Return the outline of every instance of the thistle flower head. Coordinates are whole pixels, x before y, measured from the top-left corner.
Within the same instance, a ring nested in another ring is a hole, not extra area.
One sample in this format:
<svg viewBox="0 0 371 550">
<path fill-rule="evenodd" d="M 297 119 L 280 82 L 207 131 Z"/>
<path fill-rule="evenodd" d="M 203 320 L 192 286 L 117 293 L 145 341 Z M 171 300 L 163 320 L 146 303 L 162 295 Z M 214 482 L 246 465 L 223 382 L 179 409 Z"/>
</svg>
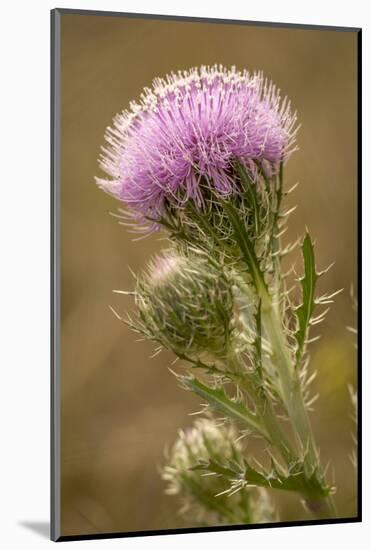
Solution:
<svg viewBox="0 0 371 550">
<path fill-rule="evenodd" d="M 177 440 L 168 454 L 168 462 L 162 473 L 163 478 L 168 484 L 166 492 L 171 495 L 179 495 L 183 501 L 182 512 L 205 524 L 228 523 L 256 523 L 272 521 L 272 507 L 266 492 L 261 489 L 246 488 L 231 495 L 228 491 L 228 483 L 222 476 L 206 474 L 202 471 L 193 469 L 200 462 L 207 462 L 212 460 L 220 464 L 225 464 L 229 461 L 243 461 L 241 444 L 237 439 L 237 432 L 232 424 L 220 424 L 210 417 L 204 417 L 195 421 L 192 427 L 179 431 Z"/>
<path fill-rule="evenodd" d="M 97 179 L 98 185 L 122 201 L 133 210 L 139 219 L 159 220 L 169 204 L 178 207 L 191 198 L 200 209 L 205 202 L 205 189 L 216 193 L 224 197 L 238 193 L 238 186 L 234 177 L 234 163 L 237 159 L 254 179 L 259 164 L 268 175 L 276 171 L 279 164 L 287 159 L 294 148 L 296 118 L 286 98 L 281 102 L 280 91 L 260 73 L 251 74 L 247 71 L 237 71 L 235 67 L 228 69 L 221 66 L 202 67 L 154 79 L 152 89 L 145 88 L 139 102 L 130 103 L 130 109 L 116 116 L 112 127 L 107 128 L 106 137 L 107 144 L 100 159 L 100 166 L 108 174 L 109 179 Z"/>
<path fill-rule="evenodd" d="M 152 261 L 146 274 L 138 280 L 136 291 L 136 299 L 139 312 L 139 330 L 149 338 L 159 342 L 179 355 L 196 355 L 206 352 L 218 357 L 226 353 L 233 332 L 233 297 L 230 282 L 221 268 L 217 268 L 201 256 L 184 257 L 173 251 L 167 251 Z"/>
<path fill-rule="evenodd" d="M 164 477 L 169 483 L 167 490 L 167 494 L 179 494 L 183 489 L 183 475 L 196 475 L 190 470 L 200 462 L 206 462 L 211 459 L 221 463 L 233 459 L 240 455 L 241 449 L 241 444 L 237 441 L 237 433 L 231 424 L 217 424 L 212 418 L 206 417 L 195 420 L 193 426 L 178 432 L 178 438 L 174 444 L 169 457 L 169 462 L 164 471 Z M 214 476 L 204 476 L 208 477 L 212 478 Z"/>
</svg>

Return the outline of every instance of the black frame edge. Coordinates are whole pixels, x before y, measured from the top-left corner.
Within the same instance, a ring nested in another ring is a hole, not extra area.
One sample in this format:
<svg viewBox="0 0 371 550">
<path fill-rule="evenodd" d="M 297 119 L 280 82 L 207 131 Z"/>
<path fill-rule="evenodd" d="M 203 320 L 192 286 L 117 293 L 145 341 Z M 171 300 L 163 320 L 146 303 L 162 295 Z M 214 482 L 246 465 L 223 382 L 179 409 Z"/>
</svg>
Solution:
<svg viewBox="0 0 371 550">
<path fill-rule="evenodd" d="M 50 166 L 50 202 L 50 259 L 51 263 L 50 288 L 51 307 L 50 312 L 50 329 L 51 333 L 50 350 L 50 376 L 51 380 L 50 395 L 50 454 L 51 464 L 50 473 L 51 477 L 50 488 L 50 539 L 56 541 L 60 539 L 60 453 L 60 399 L 59 395 L 60 385 L 59 353 L 60 349 L 59 342 L 59 297 L 60 293 L 59 282 L 59 189 L 60 162 L 59 149 L 60 109 L 60 10 L 55 9 L 50 11 L 50 69 L 51 85 L 50 108 L 50 149 L 51 153 Z"/>
<path fill-rule="evenodd" d="M 145 537 L 182 534 L 239 531 L 246 531 L 259 529 L 276 528 L 284 528 L 298 526 L 305 526 L 328 525 L 352 523 L 357 523 L 361 521 L 358 517 L 351 517 L 349 518 L 342 518 L 318 520 L 306 520 L 298 522 L 284 522 L 248 525 L 232 525 L 220 526 L 193 528 L 187 528 L 160 530 L 150 530 L 126 532 L 101 533 L 82 535 L 63 535 L 58 538 L 56 542 L 64 542 L 84 540 L 94 540 L 122 538 Z"/>
<path fill-rule="evenodd" d="M 358 285 L 357 292 L 358 309 L 357 310 L 357 372 L 357 404 L 357 515 L 362 522 L 362 498 L 363 494 L 362 489 L 362 29 L 359 29 L 357 35 L 357 191 L 357 278 Z"/>
</svg>

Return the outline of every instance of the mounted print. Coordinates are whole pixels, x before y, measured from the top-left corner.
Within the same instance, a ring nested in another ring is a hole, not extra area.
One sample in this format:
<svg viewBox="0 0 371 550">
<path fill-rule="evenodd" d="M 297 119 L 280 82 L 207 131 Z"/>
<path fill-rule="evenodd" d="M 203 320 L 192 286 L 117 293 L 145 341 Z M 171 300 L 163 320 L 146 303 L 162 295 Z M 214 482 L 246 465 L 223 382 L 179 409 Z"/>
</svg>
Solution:
<svg viewBox="0 0 371 550">
<path fill-rule="evenodd" d="M 360 385 L 358 307 L 360 167 L 360 29 L 55 9 L 52 13 L 52 539 L 63 540 L 361 521 L 360 498 L 358 389 Z"/>
</svg>

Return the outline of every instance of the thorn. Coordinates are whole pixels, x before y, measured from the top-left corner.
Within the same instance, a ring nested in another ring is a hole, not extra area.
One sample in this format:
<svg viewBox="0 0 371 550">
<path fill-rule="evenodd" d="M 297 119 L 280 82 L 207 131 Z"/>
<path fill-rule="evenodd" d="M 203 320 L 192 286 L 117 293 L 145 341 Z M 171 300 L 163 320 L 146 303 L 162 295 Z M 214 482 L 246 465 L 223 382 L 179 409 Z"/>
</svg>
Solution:
<svg viewBox="0 0 371 550">
<path fill-rule="evenodd" d="M 338 290 L 331 294 L 324 294 L 324 295 L 320 297 L 315 299 L 315 304 L 320 305 L 324 305 L 333 303 L 333 298 L 337 295 L 341 293 L 344 289 L 342 288 Z"/>
<path fill-rule="evenodd" d="M 325 274 L 335 265 L 335 261 L 333 262 L 326 268 L 321 271 L 320 271 L 315 274 L 319 277 Z"/>
<path fill-rule="evenodd" d="M 299 184 L 299 182 L 296 182 L 289 190 L 284 193 L 287 195 L 288 195 L 294 191 L 298 186 Z"/>
<path fill-rule="evenodd" d="M 310 400 L 306 402 L 306 406 L 309 408 L 310 407 L 318 400 L 319 396 L 319 394 L 317 394 L 313 396 Z"/>
<path fill-rule="evenodd" d="M 318 371 L 314 371 L 305 381 L 305 386 L 308 387 L 314 380 L 317 377 Z"/>
<path fill-rule="evenodd" d="M 242 489 L 242 487 L 238 486 L 237 485 L 236 489 L 235 489 L 231 492 L 230 492 L 228 496 L 232 496 Z"/>
<path fill-rule="evenodd" d="M 297 209 L 297 205 L 296 205 L 291 208 L 287 210 L 280 215 L 281 218 L 286 218 Z"/>
<path fill-rule="evenodd" d="M 158 348 L 153 354 L 148 357 L 151 359 L 153 359 L 154 358 L 161 353 L 162 349 L 163 348 Z"/>
<path fill-rule="evenodd" d="M 305 344 L 309 344 L 319 340 L 321 337 L 321 335 L 317 335 L 319 336 L 316 336 L 312 338 L 305 341 Z"/>
<path fill-rule="evenodd" d="M 127 266 L 130 273 L 135 280 L 137 280 L 137 276 L 136 274 L 130 266 L 129 265 Z"/>
<path fill-rule="evenodd" d="M 169 367 L 168 366 L 168 370 L 181 382 L 183 382 L 187 377 L 183 375 L 181 375 L 177 373 Z"/>
<path fill-rule="evenodd" d="M 136 294 L 136 292 L 134 291 L 115 290 L 112 290 L 113 293 L 126 295 L 130 295 L 135 296 Z"/>
<path fill-rule="evenodd" d="M 207 410 L 208 406 L 207 407 L 203 407 L 203 409 L 199 411 L 196 411 L 192 413 L 188 413 L 188 416 L 193 416 L 205 414 L 205 410 Z"/>
<path fill-rule="evenodd" d="M 108 307 L 118 320 L 123 321 L 122 317 L 118 314 L 116 310 L 110 305 Z"/>
<path fill-rule="evenodd" d="M 218 497 L 229 493 L 230 492 L 230 488 L 229 488 L 225 490 L 216 494 L 215 497 Z"/>
<path fill-rule="evenodd" d="M 328 312 L 329 312 L 330 308 L 326 308 L 323 312 L 316 317 L 312 317 L 310 321 L 316 323 L 318 321 L 323 320 L 323 319 Z"/>
<path fill-rule="evenodd" d="M 319 324 L 323 322 L 324 320 L 324 318 L 322 317 L 316 320 L 310 320 L 309 324 L 310 326 L 314 326 Z"/>
</svg>

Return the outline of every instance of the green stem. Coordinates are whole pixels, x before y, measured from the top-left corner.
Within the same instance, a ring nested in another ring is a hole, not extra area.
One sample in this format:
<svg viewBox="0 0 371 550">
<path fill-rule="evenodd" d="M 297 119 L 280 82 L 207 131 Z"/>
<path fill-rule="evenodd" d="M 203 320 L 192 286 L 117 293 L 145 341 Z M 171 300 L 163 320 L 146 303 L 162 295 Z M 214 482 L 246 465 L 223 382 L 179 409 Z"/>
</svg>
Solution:
<svg viewBox="0 0 371 550">
<path fill-rule="evenodd" d="M 318 462 L 318 454 L 314 442 L 310 424 L 304 404 L 301 391 L 300 381 L 294 368 L 290 352 L 287 346 L 286 340 L 281 328 L 281 323 L 277 312 L 274 308 L 269 297 L 269 302 L 266 298 L 262 304 L 262 322 L 266 335 L 272 349 L 272 359 L 278 370 L 279 380 L 282 397 L 284 403 L 287 409 L 288 414 L 295 428 L 296 433 L 301 444 L 305 457 L 305 463 L 311 471 L 314 465 Z"/>
<path fill-rule="evenodd" d="M 278 299 L 274 302 L 265 284 L 259 284 L 255 286 L 260 303 L 261 323 L 267 340 L 271 348 L 271 358 L 277 370 L 277 385 L 299 446 L 299 451 L 292 451 L 283 438 L 284 435 L 278 422 L 271 404 L 265 410 L 262 404 L 257 404 L 258 411 L 265 411 L 262 419 L 271 442 L 277 448 L 288 463 L 303 461 L 305 475 L 309 481 L 313 473 L 323 480 L 323 476 L 320 470 L 319 457 L 315 443 L 310 422 L 304 401 L 299 377 L 282 328 L 283 324 L 278 306 Z M 314 499 L 304 494 L 302 494 L 309 510 L 318 517 L 336 517 L 336 510 L 332 497 Z M 254 299 L 248 283 L 242 278 L 238 285 L 241 292 L 246 296 L 248 304 Z M 252 394 L 259 395 L 258 391 L 251 386 L 251 381 L 249 381 L 250 387 L 244 388 Z M 289 454 L 286 448 L 290 449 Z"/>
<path fill-rule="evenodd" d="M 278 309 L 274 307 L 272 300 L 268 293 L 261 296 L 262 304 L 261 312 L 262 318 L 262 324 L 267 338 L 271 345 L 272 359 L 277 368 L 282 398 L 299 443 L 303 457 L 305 474 L 309 478 L 316 472 L 322 477 L 318 451 L 316 447 L 310 422 L 304 402 L 300 381 L 291 356 L 282 327 L 282 323 Z M 334 503 L 331 497 L 314 502 L 307 500 L 308 507 L 317 515 L 330 514 L 325 517 L 337 516 Z"/>
<path fill-rule="evenodd" d="M 269 443 L 278 450 L 288 466 L 295 460 L 295 453 L 286 435 L 281 427 L 271 403 L 267 397 L 264 389 L 254 373 L 247 374 L 246 369 L 239 358 L 236 353 L 231 354 L 228 361 L 234 371 L 238 373 L 238 382 L 240 386 L 249 396 L 255 405 L 260 419 L 264 426 L 269 438 Z"/>
</svg>

